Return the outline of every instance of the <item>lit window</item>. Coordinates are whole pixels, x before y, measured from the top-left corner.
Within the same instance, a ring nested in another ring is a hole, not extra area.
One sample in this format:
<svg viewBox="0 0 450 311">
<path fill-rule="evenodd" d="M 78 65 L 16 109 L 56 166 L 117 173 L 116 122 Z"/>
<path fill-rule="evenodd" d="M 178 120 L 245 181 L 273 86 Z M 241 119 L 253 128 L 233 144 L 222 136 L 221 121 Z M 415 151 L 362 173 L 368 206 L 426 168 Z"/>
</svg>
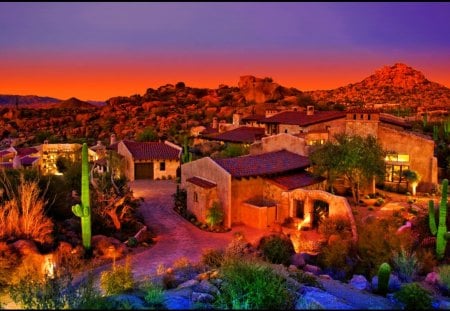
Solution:
<svg viewBox="0 0 450 311">
<path fill-rule="evenodd" d="M 409 162 L 409 155 L 407 154 L 399 154 L 398 157 L 398 162 Z"/>
<path fill-rule="evenodd" d="M 165 171 L 165 162 L 160 162 L 160 171 Z"/>
</svg>

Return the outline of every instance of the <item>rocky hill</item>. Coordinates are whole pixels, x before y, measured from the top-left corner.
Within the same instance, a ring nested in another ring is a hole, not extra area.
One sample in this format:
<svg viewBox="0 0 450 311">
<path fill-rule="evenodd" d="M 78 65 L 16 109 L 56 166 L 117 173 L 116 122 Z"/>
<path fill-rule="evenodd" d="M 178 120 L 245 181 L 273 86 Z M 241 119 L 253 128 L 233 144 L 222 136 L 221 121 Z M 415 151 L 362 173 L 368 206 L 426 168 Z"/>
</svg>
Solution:
<svg viewBox="0 0 450 311">
<path fill-rule="evenodd" d="M 419 107 L 427 108 L 440 106 L 446 107 L 450 107 L 450 89 L 438 83 L 429 81 L 421 72 L 416 70 L 411 67 L 401 63 L 397 63 L 392 66 L 386 66 L 378 70 L 373 74 L 360 82 L 354 83 L 331 90 L 323 90 L 304 92 L 311 96 L 313 100 L 323 104 L 337 103 L 347 105 L 359 105 L 367 107 L 382 107 L 386 105 L 398 105 L 415 109 Z"/>
<path fill-rule="evenodd" d="M 62 101 L 57 104 L 52 106 L 52 108 L 69 109 L 89 109 L 96 108 L 96 106 L 90 103 L 83 101 L 80 100 L 74 97 L 73 97 L 66 100 Z"/>
<path fill-rule="evenodd" d="M 16 105 L 19 107 L 34 107 L 38 108 L 56 104 L 62 100 L 56 98 L 48 97 L 42 97 L 34 95 L 24 95 L 26 96 L 18 95 L 4 95 L 0 94 L 0 107 L 15 107 Z"/>
</svg>

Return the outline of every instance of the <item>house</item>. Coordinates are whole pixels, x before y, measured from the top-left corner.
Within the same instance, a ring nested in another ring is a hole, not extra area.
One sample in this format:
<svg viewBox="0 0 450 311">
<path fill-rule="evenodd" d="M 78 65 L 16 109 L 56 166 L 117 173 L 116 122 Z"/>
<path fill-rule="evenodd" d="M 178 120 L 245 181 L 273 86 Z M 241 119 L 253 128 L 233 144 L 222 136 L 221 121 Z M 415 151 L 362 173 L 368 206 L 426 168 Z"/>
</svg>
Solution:
<svg viewBox="0 0 450 311">
<path fill-rule="evenodd" d="M 231 143 L 244 144 L 248 145 L 260 139 L 265 136 L 265 132 L 264 128 L 253 127 L 245 126 L 241 126 L 234 129 L 228 131 L 217 133 L 202 135 L 202 138 L 206 140 L 219 141 L 225 143 Z"/>
<path fill-rule="evenodd" d="M 289 218 L 293 218 L 304 226 L 313 227 L 317 226 L 317 211 L 322 205 L 330 217 L 341 215 L 348 217 L 354 226 L 353 216 L 350 207 L 344 198 L 335 196 L 322 190 L 324 178 L 312 175 L 308 172 L 309 162 L 307 157 L 298 153 L 302 138 L 283 133 L 278 135 L 262 138 L 262 144 L 257 153 L 233 158 L 217 159 L 206 157 L 182 165 L 181 187 L 187 190 L 187 209 L 196 215 L 198 221 L 205 221 L 208 210 L 216 200 L 224 210 L 224 225 L 228 227 L 238 224 L 244 224 L 258 228 L 265 228 L 276 222 L 281 224 Z"/>
<path fill-rule="evenodd" d="M 38 167 L 40 156 L 39 150 L 34 147 L 8 147 L 10 148 L 0 151 L 0 168 L 25 168 Z"/>
<path fill-rule="evenodd" d="M 174 178 L 178 175 L 178 171 L 180 166 L 180 159 L 182 148 L 168 141 L 162 142 L 136 142 L 127 140 L 123 140 L 117 143 L 117 152 L 125 158 L 126 167 L 125 168 L 125 176 L 131 181 L 138 179 L 169 179 Z"/>
</svg>

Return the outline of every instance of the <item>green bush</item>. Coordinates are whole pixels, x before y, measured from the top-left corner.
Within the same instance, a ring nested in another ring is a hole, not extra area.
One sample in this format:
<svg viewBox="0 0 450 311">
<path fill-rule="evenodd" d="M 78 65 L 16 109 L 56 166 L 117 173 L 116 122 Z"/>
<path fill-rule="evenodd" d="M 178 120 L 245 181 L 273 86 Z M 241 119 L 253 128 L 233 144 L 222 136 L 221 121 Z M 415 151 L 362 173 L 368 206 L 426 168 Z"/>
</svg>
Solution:
<svg viewBox="0 0 450 311">
<path fill-rule="evenodd" d="M 400 302 L 404 305 L 404 309 L 409 310 L 422 310 L 431 309 L 432 305 L 432 298 L 429 292 L 417 283 L 415 282 L 413 283 L 404 284 L 398 292 L 394 293 L 394 297 Z"/>
<path fill-rule="evenodd" d="M 152 282 L 146 282 L 143 287 L 145 295 L 144 294 L 144 299 L 145 301 L 149 306 L 151 308 L 161 309 L 163 307 L 164 297 L 163 288 L 161 285 L 155 284 Z"/>
<path fill-rule="evenodd" d="M 229 260 L 221 267 L 221 277 L 223 281 L 221 288 L 221 294 L 213 304 L 220 309 L 293 309 L 294 305 L 294 299 L 293 295 L 287 288 L 286 280 L 275 273 L 271 267 L 264 263 L 252 260 Z"/>
<path fill-rule="evenodd" d="M 344 273 L 346 278 L 351 272 L 352 267 L 348 265 L 346 259 L 350 251 L 350 241 L 346 240 L 339 239 L 330 244 L 323 247 L 317 259 L 319 264 L 322 268 L 331 270 L 332 273 L 336 275 L 344 275 Z"/>
<path fill-rule="evenodd" d="M 450 265 L 443 265 L 438 267 L 438 272 L 440 279 L 441 283 L 448 289 L 446 290 L 450 290 Z"/>
<path fill-rule="evenodd" d="M 221 266 L 224 260 L 224 251 L 219 249 L 203 249 L 202 252 L 201 259 L 201 263 L 211 268 L 217 268 Z"/>
<path fill-rule="evenodd" d="M 295 253 L 293 245 L 290 239 L 287 237 L 279 235 L 269 235 L 261 238 L 258 248 L 262 251 L 264 258 L 272 263 L 277 264 L 289 265 L 291 256 Z"/>
<path fill-rule="evenodd" d="M 138 241 L 135 237 L 132 237 L 128 238 L 128 246 L 132 247 L 136 247 L 138 245 Z"/>
<path fill-rule="evenodd" d="M 323 235 L 326 240 L 332 235 L 338 234 L 343 239 L 347 238 L 351 236 L 351 228 L 348 219 L 341 217 L 326 217 L 319 223 L 318 232 Z"/>
<path fill-rule="evenodd" d="M 130 264 L 130 260 L 131 259 L 127 258 L 124 266 L 120 265 L 119 266 L 113 265 L 112 270 L 101 272 L 100 283 L 101 287 L 107 295 L 113 295 L 118 294 L 132 290 L 134 286 L 134 280 Z"/>
</svg>

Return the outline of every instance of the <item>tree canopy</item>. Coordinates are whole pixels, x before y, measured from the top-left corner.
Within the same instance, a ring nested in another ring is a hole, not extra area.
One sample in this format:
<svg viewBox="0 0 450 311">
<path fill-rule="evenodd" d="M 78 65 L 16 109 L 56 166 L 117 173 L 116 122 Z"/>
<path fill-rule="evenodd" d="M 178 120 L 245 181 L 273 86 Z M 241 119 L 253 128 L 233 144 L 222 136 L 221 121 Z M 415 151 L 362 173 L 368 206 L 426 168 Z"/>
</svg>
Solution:
<svg viewBox="0 0 450 311">
<path fill-rule="evenodd" d="M 368 184 L 374 177 L 383 178 L 385 170 L 384 165 L 384 152 L 381 146 L 373 136 L 362 137 L 358 135 L 336 134 L 333 141 L 329 141 L 315 149 L 310 156 L 315 172 L 322 175 L 327 174 L 329 185 L 333 184 L 337 177 L 344 177 L 350 184 L 355 203 L 359 202 L 359 188 Z"/>
</svg>

